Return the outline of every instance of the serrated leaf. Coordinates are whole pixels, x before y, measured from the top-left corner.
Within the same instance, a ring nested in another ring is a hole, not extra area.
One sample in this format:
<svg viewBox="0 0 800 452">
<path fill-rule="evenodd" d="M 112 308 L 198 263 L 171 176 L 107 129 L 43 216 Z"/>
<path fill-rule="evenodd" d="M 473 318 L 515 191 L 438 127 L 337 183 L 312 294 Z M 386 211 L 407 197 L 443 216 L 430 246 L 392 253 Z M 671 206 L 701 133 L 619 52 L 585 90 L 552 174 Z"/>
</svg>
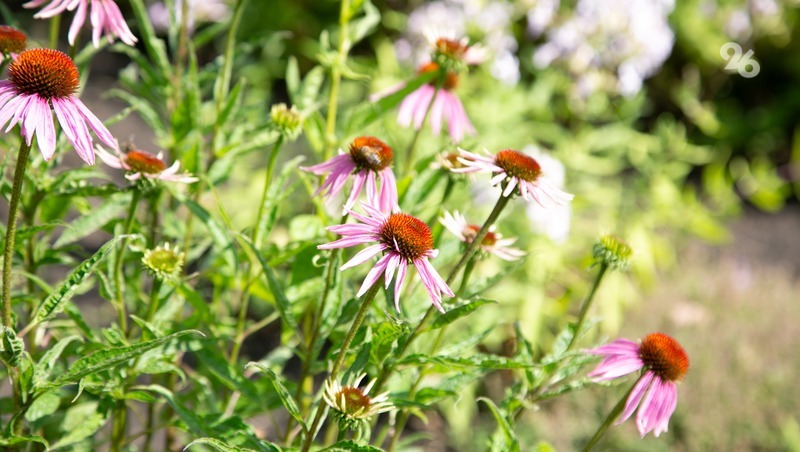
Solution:
<svg viewBox="0 0 800 452">
<path fill-rule="evenodd" d="M 191 334 L 203 334 L 195 330 L 185 330 L 157 339 L 128 346 L 118 347 L 99 351 L 78 360 L 70 366 L 69 370 L 57 378 L 53 383 L 39 387 L 46 388 L 56 387 L 76 383 L 85 377 L 117 366 L 141 355 L 147 351 L 165 344 L 172 340 Z"/>
<path fill-rule="evenodd" d="M 332 452 L 380 452 L 383 450 L 369 445 L 362 445 L 350 440 L 344 440 L 336 443 L 327 448 L 323 449 L 323 451 Z"/>
<path fill-rule="evenodd" d="M 441 315 L 431 324 L 430 329 L 433 330 L 443 327 L 466 315 L 470 314 L 482 306 L 489 304 L 493 304 L 498 303 L 494 300 L 479 298 L 468 303 L 448 310 L 446 313 Z"/>
<path fill-rule="evenodd" d="M 289 413 L 305 430 L 306 426 L 299 408 L 294 398 L 280 380 L 278 376 L 270 369 L 262 364 L 257 362 L 250 362 L 245 367 L 245 369 L 253 367 L 266 375 L 273 385 L 280 398 L 283 405 Z"/>
<path fill-rule="evenodd" d="M 59 248 L 67 244 L 72 243 L 85 237 L 95 232 L 100 229 L 111 221 L 119 217 L 128 208 L 131 201 L 131 193 L 124 192 L 111 196 L 104 202 L 83 215 L 74 220 L 69 227 L 63 232 L 54 245 L 55 248 Z"/>
<path fill-rule="evenodd" d="M 254 451 L 254 449 L 244 448 L 229 445 L 217 439 L 211 438 L 200 438 L 193 441 L 186 446 L 183 450 L 187 450 L 195 445 L 202 445 L 209 446 L 215 450 L 221 452 L 237 452 Z"/>
<path fill-rule="evenodd" d="M 452 369 L 457 368 L 467 369 L 471 368 L 488 369 L 522 369 L 537 366 L 532 363 L 524 363 L 500 356 L 482 354 L 478 354 L 469 357 L 431 356 L 423 354 L 411 354 L 399 360 L 395 365 L 412 365 L 416 366 L 427 365 L 434 365 Z"/>
<path fill-rule="evenodd" d="M 63 310 L 64 304 L 70 301 L 78 289 L 90 276 L 95 267 L 107 256 L 112 248 L 120 241 L 131 236 L 123 235 L 113 238 L 99 249 L 94 255 L 82 263 L 71 272 L 66 279 L 59 287 L 56 292 L 51 293 L 42 303 L 38 308 L 35 320 L 38 323 L 48 320 Z"/>
<path fill-rule="evenodd" d="M 503 434 L 505 441 L 506 450 L 510 452 L 520 452 L 520 447 L 519 442 L 508 421 L 500 412 L 497 406 L 489 399 L 484 397 L 480 397 L 476 400 L 482 402 L 489 408 L 498 424 L 498 428 L 500 428 Z"/>
</svg>

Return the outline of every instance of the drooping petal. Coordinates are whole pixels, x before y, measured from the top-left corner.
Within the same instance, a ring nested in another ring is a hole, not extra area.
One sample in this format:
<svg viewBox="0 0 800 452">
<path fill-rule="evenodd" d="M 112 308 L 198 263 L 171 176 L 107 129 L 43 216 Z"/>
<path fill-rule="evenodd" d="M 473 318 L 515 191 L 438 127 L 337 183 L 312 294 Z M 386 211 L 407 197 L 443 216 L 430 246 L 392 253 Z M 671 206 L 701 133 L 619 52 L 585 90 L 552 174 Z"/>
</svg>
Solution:
<svg viewBox="0 0 800 452">
<path fill-rule="evenodd" d="M 378 261 L 368 273 L 357 294 L 357 297 L 360 297 L 366 293 L 378 280 L 384 273 L 387 267 L 389 261 L 392 257 L 394 253 L 389 252 Z"/>
<path fill-rule="evenodd" d="M 619 418 L 616 424 L 620 424 L 629 418 L 633 414 L 653 379 L 654 375 L 652 371 L 646 371 L 636 383 L 626 401 L 624 409 Z"/>
<path fill-rule="evenodd" d="M 400 312 L 399 304 L 400 298 L 401 287 L 403 283 L 407 273 L 408 264 L 405 260 L 401 260 L 400 264 L 398 267 L 397 273 L 395 281 L 394 292 L 394 302 L 397 312 Z"/>
<path fill-rule="evenodd" d="M 379 243 L 379 244 L 372 245 L 362 250 L 358 253 L 346 263 L 341 266 L 340 269 L 342 271 L 360 264 L 370 259 L 378 254 L 383 250 L 385 246 Z"/>
</svg>

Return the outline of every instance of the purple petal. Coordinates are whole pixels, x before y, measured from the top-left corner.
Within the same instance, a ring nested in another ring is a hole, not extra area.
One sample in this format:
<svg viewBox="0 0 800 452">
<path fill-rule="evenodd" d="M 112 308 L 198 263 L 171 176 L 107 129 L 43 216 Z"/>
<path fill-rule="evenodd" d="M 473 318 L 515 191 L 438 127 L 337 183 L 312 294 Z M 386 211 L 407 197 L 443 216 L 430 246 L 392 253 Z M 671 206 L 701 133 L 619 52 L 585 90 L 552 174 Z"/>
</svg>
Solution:
<svg viewBox="0 0 800 452">
<path fill-rule="evenodd" d="M 384 248 L 384 245 L 379 243 L 379 244 L 372 245 L 364 249 L 358 253 L 346 263 L 341 266 L 340 269 L 342 271 L 365 262 L 381 252 Z"/>
<path fill-rule="evenodd" d="M 394 294 L 394 301 L 397 312 L 400 312 L 399 304 L 400 298 L 401 286 L 407 274 L 408 265 L 406 259 L 401 259 L 400 263 L 398 267 L 397 274 L 395 281 Z"/>
<path fill-rule="evenodd" d="M 618 425 L 622 423 L 632 415 L 641 400 L 654 377 L 654 374 L 650 371 L 646 371 L 636 383 L 627 400 L 623 411 L 619 419 L 616 423 Z"/>
<path fill-rule="evenodd" d="M 357 297 L 361 297 L 365 293 L 375 284 L 386 269 L 388 262 L 395 253 L 388 253 L 379 260 L 368 273 L 357 294 Z"/>
</svg>

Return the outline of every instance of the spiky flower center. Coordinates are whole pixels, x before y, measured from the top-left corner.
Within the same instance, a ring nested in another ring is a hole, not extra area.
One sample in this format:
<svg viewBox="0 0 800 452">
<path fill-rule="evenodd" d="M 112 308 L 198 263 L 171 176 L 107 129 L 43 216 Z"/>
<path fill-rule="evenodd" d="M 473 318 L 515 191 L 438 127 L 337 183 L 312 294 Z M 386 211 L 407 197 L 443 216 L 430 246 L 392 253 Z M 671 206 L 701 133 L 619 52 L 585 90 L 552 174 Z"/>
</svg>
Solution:
<svg viewBox="0 0 800 452">
<path fill-rule="evenodd" d="M 605 235 L 593 246 L 593 253 L 595 261 L 623 271 L 627 270 L 630 266 L 630 263 L 633 252 L 629 245 L 614 235 Z"/>
<path fill-rule="evenodd" d="M 349 153 L 358 170 L 366 169 L 376 171 L 382 170 L 389 166 L 393 160 L 393 151 L 386 143 L 372 136 L 363 136 L 355 139 L 349 146 Z"/>
<path fill-rule="evenodd" d="M 176 278 L 182 271 L 185 260 L 185 253 L 181 252 L 177 247 L 172 247 L 168 242 L 163 245 L 145 251 L 142 261 L 147 268 L 159 279 L 167 279 Z"/>
<path fill-rule="evenodd" d="M 19 30 L 13 27 L 5 25 L 0 25 L 0 53 L 5 54 L 22 52 L 26 48 L 27 39 L 25 34 Z"/>
<path fill-rule="evenodd" d="M 639 351 L 639 356 L 647 368 L 653 372 L 657 376 L 666 381 L 677 381 L 682 380 L 689 368 L 689 359 L 683 347 L 674 339 L 662 333 L 652 333 L 645 337 L 642 341 Z"/>
<path fill-rule="evenodd" d="M 344 398 L 344 406 L 342 408 L 346 414 L 353 415 L 366 411 L 371 407 L 371 398 L 364 394 L 361 389 L 350 386 L 346 386 L 341 389 L 341 391 L 336 394 L 336 400 L 340 401 Z"/>
<path fill-rule="evenodd" d="M 433 238 L 429 227 L 422 221 L 410 215 L 402 213 L 396 213 L 389 216 L 382 228 L 380 232 L 381 242 L 390 248 L 395 250 L 404 258 L 409 261 L 413 261 L 424 256 L 426 252 L 433 249 Z"/>
<path fill-rule="evenodd" d="M 436 53 L 437 52 L 448 57 L 460 59 L 468 51 L 468 46 L 459 41 L 445 38 L 438 38 L 434 45 Z"/>
<path fill-rule="evenodd" d="M 529 156 L 514 150 L 502 150 L 495 155 L 495 163 L 505 171 L 509 176 L 524 180 L 528 182 L 533 182 L 538 178 L 541 173 L 541 167 L 535 159 Z"/>
<path fill-rule="evenodd" d="M 39 48 L 21 52 L 18 56 L 8 67 L 8 78 L 20 92 L 31 95 L 36 94 L 46 99 L 63 98 L 73 95 L 79 85 L 79 73 L 73 61 L 64 53 L 56 50 Z"/>
<path fill-rule="evenodd" d="M 450 71 L 446 71 L 445 78 L 441 88 L 450 91 L 454 89 L 458 86 L 459 79 L 457 74 Z M 424 64 L 417 70 L 420 75 L 422 74 L 439 71 L 439 65 L 433 61 L 428 63 Z"/>
<path fill-rule="evenodd" d="M 471 224 L 468 224 L 465 229 L 463 233 L 467 242 L 471 243 L 477 235 L 480 230 L 480 226 Z M 481 246 L 493 246 L 497 242 L 498 238 L 497 234 L 489 230 L 481 242 Z"/>
<path fill-rule="evenodd" d="M 132 170 L 130 171 L 151 174 L 159 174 L 164 171 L 167 167 L 166 163 L 157 156 L 149 152 L 138 150 L 129 151 L 125 156 L 125 161 Z"/>
</svg>

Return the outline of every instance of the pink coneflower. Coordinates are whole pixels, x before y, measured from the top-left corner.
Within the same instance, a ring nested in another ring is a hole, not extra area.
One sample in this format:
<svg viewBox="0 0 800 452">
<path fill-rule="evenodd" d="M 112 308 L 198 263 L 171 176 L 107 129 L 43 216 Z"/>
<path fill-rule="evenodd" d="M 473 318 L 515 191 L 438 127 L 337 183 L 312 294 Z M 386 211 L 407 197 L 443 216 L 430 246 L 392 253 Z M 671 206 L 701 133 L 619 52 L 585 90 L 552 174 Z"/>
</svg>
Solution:
<svg viewBox="0 0 800 452">
<path fill-rule="evenodd" d="M 433 50 L 432 55 L 433 59 L 446 64 L 449 62 L 455 65 L 476 65 L 481 63 L 487 59 L 488 53 L 486 49 L 478 45 L 470 45 L 468 38 L 464 37 L 458 39 L 454 29 L 442 30 L 432 29 L 425 32 L 426 39 Z"/>
<path fill-rule="evenodd" d="M 78 70 L 70 58 L 60 51 L 48 49 L 32 49 L 21 52 L 8 68 L 8 80 L 0 81 L 0 128 L 7 123 L 6 134 L 15 124 L 20 123 L 21 132 L 30 146 L 35 133 L 42 156 L 48 161 L 55 151 L 56 137 L 51 106 L 67 138 L 81 158 L 88 164 L 93 164 L 95 159 L 89 127 L 102 142 L 114 149 L 118 149 L 117 144 L 110 132 L 102 123 L 74 94 L 78 87 L 79 77 Z"/>
<path fill-rule="evenodd" d="M 300 167 L 301 169 L 317 175 L 323 175 L 329 173 L 326 179 L 313 195 L 322 194 L 328 197 L 328 203 L 341 192 L 348 178 L 352 176 L 353 182 L 351 191 L 344 205 L 344 212 L 352 208 L 365 185 L 368 202 L 377 207 L 384 213 L 388 213 L 398 210 L 398 196 L 396 186 L 396 179 L 390 166 L 393 160 L 393 151 L 386 143 L 374 137 L 368 136 L 363 136 L 355 139 L 349 146 L 349 153 L 340 150 L 339 155 L 323 163 L 309 167 Z M 380 179 L 380 188 L 377 182 L 378 175 Z"/>
<path fill-rule="evenodd" d="M 644 368 L 644 372 L 639 378 L 627 399 L 624 410 L 616 424 L 621 423 L 628 419 L 639 406 L 636 421 L 638 429 L 642 437 L 652 430 L 655 437 L 668 430 L 668 422 L 677 405 L 677 382 L 683 379 L 689 369 L 689 360 L 685 351 L 677 341 L 663 333 L 651 333 L 638 343 L 625 339 L 619 339 L 611 343 L 588 351 L 588 353 L 605 356 L 603 361 L 588 375 L 598 381 L 611 380 Z"/>
<path fill-rule="evenodd" d="M 104 163 L 113 168 L 122 169 L 128 172 L 125 176 L 129 181 L 135 181 L 142 178 L 189 184 L 197 181 L 197 178 L 188 173 L 178 173 L 180 166 L 180 162 L 176 161 L 168 168 L 163 158 L 163 153 L 154 154 L 140 150 L 131 150 L 124 154 L 118 151 L 113 154 L 98 146 L 96 149 L 98 155 Z"/>
<path fill-rule="evenodd" d="M 342 427 L 353 429 L 376 415 L 393 409 L 393 404 L 389 401 L 388 392 L 372 397 L 368 395 L 377 380 L 373 380 L 363 389 L 358 386 L 367 374 L 362 374 L 351 383 L 341 384 L 337 381 L 326 380 L 323 398 L 333 412 Z"/>
<path fill-rule="evenodd" d="M 512 261 L 524 256 L 525 252 L 515 248 L 509 247 L 517 240 L 513 238 L 504 239 L 500 234 L 495 232 L 495 228 L 493 224 L 480 244 L 480 248 L 484 253 L 492 254 L 503 260 Z M 453 214 L 445 211 L 443 217 L 439 220 L 442 225 L 462 241 L 467 244 L 471 243 L 477 235 L 481 227 L 477 225 L 467 223 L 466 218 L 456 210 Z"/>
<path fill-rule="evenodd" d="M 119 8 L 113 0 L 33 0 L 24 4 L 24 8 L 37 8 L 48 3 L 43 9 L 34 15 L 35 18 L 46 19 L 59 15 L 65 11 L 76 11 L 68 33 L 68 41 L 73 46 L 80 30 L 86 20 L 87 12 L 91 1 L 90 19 L 92 27 L 92 40 L 95 47 L 99 46 L 101 34 L 104 34 L 110 44 L 117 37 L 126 44 L 132 46 L 138 41 L 128 27 Z"/>
<path fill-rule="evenodd" d="M 454 142 L 459 143 L 466 134 L 475 135 L 475 130 L 467 115 L 462 103 L 453 91 L 458 86 L 458 75 L 448 71 L 438 92 L 434 83 L 424 84 L 404 98 L 399 108 L 398 123 L 403 126 L 408 126 L 413 123 L 415 129 L 421 129 L 430 105 L 429 117 L 432 131 L 436 134 L 440 133 L 443 122 L 447 122 L 449 134 Z M 431 62 L 423 65 L 418 70 L 419 74 L 436 71 L 440 71 L 437 63 Z M 401 84 L 386 91 L 398 90 L 405 84 Z"/>
<path fill-rule="evenodd" d="M 348 212 L 362 224 L 345 224 L 328 227 L 327 229 L 344 237 L 331 243 L 319 245 L 319 249 L 345 248 L 373 242 L 379 242 L 357 253 L 354 257 L 339 269 L 343 270 L 358 265 L 383 252 L 384 254 L 369 272 L 357 294 L 360 297 L 378 281 L 381 275 L 385 273 L 385 288 L 389 286 L 396 270 L 394 297 L 395 307 L 399 311 L 400 288 L 406 276 L 408 265 L 412 264 L 416 269 L 433 303 L 439 311 L 444 312 L 441 305 L 442 293 L 452 297 L 453 292 L 427 259 L 438 256 L 438 250 L 433 249 L 433 238 L 429 227 L 419 219 L 404 213 L 394 213 L 387 215 L 373 207 L 362 203 L 368 216 L 363 216 L 352 211 Z"/>
<path fill-rule="evenodd" d="M 493 156 L 485 150 L 486 156 L 483 156 L 459 149 L 461 156 L 459 160 L 466 167 L 451 169 L 457 173 L 488 172 L 493 173 L 494 177 L 489 181 L 491 185 L 501 184 L 503 196 L 508 197 L 517 189 L 519 193 L 526 201 L 532 199 L 544 208 L 549 204 L 563 205 L 572 200 L 575 196 L 561 190 L 543 174 L 541 166 L 534 158 L 514 150 L 502 150 Z"/>
<path fill-rule="evenodd" d="M 10 56 L 12 59 L 16 58 L 17 54 L 21 52 L 26 48 L 27 38 L 23 32 L 13 27 L 6 25 L 0 25 L 0 63 L 4 60 L 6 56 Z"/>
</svg>

